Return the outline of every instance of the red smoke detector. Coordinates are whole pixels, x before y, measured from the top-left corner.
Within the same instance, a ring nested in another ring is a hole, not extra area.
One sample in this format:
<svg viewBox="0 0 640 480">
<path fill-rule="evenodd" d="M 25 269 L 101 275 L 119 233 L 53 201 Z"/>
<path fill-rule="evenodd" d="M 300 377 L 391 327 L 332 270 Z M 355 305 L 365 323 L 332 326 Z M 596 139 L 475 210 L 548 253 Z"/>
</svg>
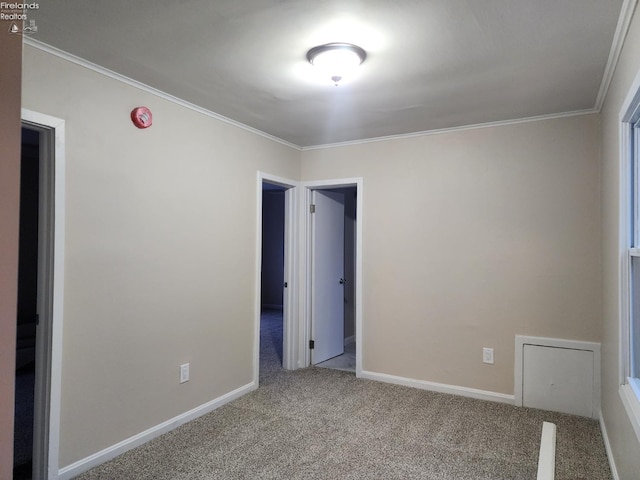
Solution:
<svg viewBox="0 0 640 480">
<path fill-rule="evenodd" d="M 152 114 L 150 110 L 146 107 L 135 107 L 131 112 L 131 118 L 134 124 L 137 128 L 144 129 L 150 127 L 152 124 Z"/>
</svg>

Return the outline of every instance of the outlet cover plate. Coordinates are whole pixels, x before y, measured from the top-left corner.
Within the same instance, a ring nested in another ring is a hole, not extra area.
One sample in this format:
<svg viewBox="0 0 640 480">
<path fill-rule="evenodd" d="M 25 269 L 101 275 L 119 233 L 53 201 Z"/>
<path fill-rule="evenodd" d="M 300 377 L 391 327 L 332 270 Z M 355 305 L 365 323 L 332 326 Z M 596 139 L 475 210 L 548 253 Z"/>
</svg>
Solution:
<svg viewBox="0 0 640 480">
<path fill-rule="evenodd" d="M 487 347 L 483 348 L 483 363 L 490 364 L 494 364 L 494 352 L 493 348 L 485 348 Z"/>
<path fill-rule="evenodd" d="M 184 383 L 188 381 L 189 379 L 189 363 L 184 364 L 180 365 L 180 383 Z"/>
</svg>

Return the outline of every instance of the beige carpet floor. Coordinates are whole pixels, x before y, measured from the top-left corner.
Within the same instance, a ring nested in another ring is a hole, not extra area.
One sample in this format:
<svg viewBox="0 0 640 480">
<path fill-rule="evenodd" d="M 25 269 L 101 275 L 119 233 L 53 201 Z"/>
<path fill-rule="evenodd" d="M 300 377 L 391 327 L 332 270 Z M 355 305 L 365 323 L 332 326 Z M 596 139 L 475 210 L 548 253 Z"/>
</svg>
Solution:
<svg viewBox="0 0 640 480">
<path fill-rule="evenodd" d="M 466 480 L 535 479 L 542 421 L 557 423 L 556 480 L 602 480 L 611 478 L 598 423 L 590 419 L 430 392 L 355 378 L 352 373 L 320 368 L 309 368 L 290 372 L 282 371 L 277 349 L 281 347 L 281 326 L 275 318 L 263 323 L 260 388 L 249 394 L 92 470 L 78 477 L 83 480 L 96 479 L 176 480 L 251 479 L 297 480 L 308 479 L 413 479 Z"/>
</svg>

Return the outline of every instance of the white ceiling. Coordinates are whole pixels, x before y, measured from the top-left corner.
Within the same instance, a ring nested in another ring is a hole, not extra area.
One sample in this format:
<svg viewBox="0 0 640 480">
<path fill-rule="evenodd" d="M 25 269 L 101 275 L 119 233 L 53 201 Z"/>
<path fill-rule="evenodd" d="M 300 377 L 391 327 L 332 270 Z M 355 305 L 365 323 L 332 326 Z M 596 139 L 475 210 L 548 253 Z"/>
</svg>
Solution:
<svg viewBox="0 0 640 480">
<path fill-rule="evenodd" d="M 623 0 L 162 0 L 123 1 L 58 0 L 40 3 L 40 9 L 28 13 L 39 28 L 33 38 L 187 101 L 301 147 L 593 109 L 601 85 Z M 369 54 L 357 78 L 335 87 L 330 80 L 318 79 L 304 57 L 310 47 L 331 42 L 357 43 Z"/>
</svg>

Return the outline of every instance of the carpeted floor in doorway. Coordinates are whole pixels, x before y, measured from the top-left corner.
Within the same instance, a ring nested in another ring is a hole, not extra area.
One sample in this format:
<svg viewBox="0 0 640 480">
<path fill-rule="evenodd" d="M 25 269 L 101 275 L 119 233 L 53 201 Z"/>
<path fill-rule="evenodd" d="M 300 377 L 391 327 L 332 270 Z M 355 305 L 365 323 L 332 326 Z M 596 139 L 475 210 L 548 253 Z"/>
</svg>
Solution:
<svg viewBox="0 0 640 480">
<path fill-rule="evenodd" d="M 261 369 L 259 389 L 80 476 L 82 480 L 96 479 L 175 480 L 256 479 L 292 480 L 381 479 L 496 480 L 535 479 L 542 421 L 557 423 L 556 480 L 611 479 L 603 443 L 597 422 L 584 418 L 470 399 L 359 379 L 350 373 L 320 368 L 309 368 L 290 372 L 282 370 L 278 350 L 281 345 L 281 326 L 273 319 L 264 323 L 261 333 Z"/>
</svg>

